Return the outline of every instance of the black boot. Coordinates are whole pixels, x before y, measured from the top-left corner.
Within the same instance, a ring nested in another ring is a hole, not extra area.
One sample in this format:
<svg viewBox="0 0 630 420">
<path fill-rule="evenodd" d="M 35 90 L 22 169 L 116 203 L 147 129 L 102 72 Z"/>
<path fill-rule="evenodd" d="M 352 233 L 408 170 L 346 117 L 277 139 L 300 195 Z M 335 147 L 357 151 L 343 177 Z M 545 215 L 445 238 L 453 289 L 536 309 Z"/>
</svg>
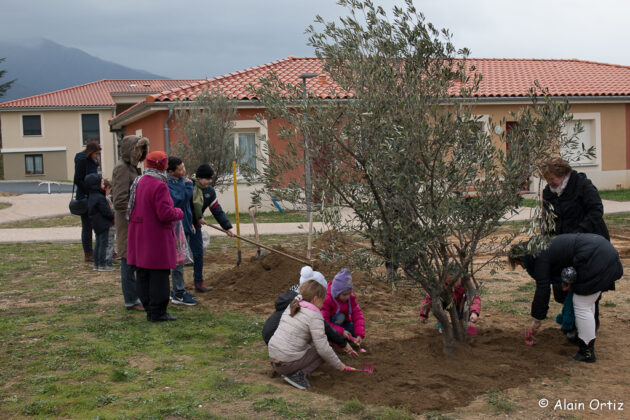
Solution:
<svg viewBox="0 0 630 420">
<path fill-rule="evenodd" d="M 580 341 L 577 335 L 577 330 L 575 329 L 572 330 L 566 333 L 566 337 L 568 341 L 572 344 L 577 345 L 579 345 L 579 341 Z"/>
<path fill-rule="evenodd" d="M 583 340 L 579 339 L 579 348 L 578 352 L 573 355 L 574 360 L 590 363 L 595 363 L 596 359 L 594 351 L 594 347 L 595 339 L 591 340 L 587 345 Z"/>
</svg>

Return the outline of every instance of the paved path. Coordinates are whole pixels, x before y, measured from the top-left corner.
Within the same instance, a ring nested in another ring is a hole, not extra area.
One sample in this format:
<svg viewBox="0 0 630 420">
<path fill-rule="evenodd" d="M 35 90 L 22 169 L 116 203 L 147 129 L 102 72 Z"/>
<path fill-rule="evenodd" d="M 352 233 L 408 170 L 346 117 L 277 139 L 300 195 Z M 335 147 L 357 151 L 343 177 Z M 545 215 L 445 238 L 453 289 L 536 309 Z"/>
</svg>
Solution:
<svg viewBox="0 0 630 420">
<path fill-rule="evenodd" d="M 30 194 L 47 194 L 68 193 L 72 193 L 72 183 L 68 182 L 45 181 L 41 180 L 35 180 L 33 181 L 0 181 L 0 192 Z"/>
<path fill-rule="evenodd" d="M 11 223 L 45 217 L 69 216 L 68 205 L 70 194 L 66 193 L 56 194 L 25 194 L 17 196 L 0 196 L 0 202 L 12 203 L 11 207 L 0 210 L 0 224 Z M 80 242 L 80 227 L 56 227 L 54 228 L 40 228 L 0 229 L 0 243 L 29 242 Z M 258 225 L 260 235 L 307 233 L 308 223 L 263 223 Z M 606 214 L 630 212 L 630 202 L 620 202 L 603 200 L 604 208 Z M 529 208 L 520 208 L 518 214 L 505 219 L 513 221 L 529 219 L 533 210 Z M 253 224 L 240 224 L 241 236 L 254 236 Z M 314 230 L 321 231 L 326 229 L 323 223 L 315 222 L 313 226 Z M 225 235 L 211 228 L 203 227 L 212 236 Z"/>
</svg>

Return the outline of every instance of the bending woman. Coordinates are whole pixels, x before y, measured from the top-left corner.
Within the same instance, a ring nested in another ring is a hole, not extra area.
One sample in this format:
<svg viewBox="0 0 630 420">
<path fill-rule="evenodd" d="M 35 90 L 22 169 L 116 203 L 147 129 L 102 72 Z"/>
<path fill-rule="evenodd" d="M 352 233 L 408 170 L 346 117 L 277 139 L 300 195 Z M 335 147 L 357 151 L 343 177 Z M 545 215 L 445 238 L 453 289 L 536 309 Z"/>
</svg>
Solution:
<svg viewBox="0 0 630 420">
<path fill-rule="evenodd" d="M 536 282 L 536 287 L 531 309 L 531 315 L 534 319 L 532 327 L 534 334 L 540 328 L 542 321 L 546 318 L 549 307 L 550 289 L 553 283 L 561 284 L 561 271 L 567 267 L 573 267 L 578 274 L 571 286 L 578 337 L 579 351 L 572 356 L 576 361 L 595 362 L 594 344 L 596 336 L 595 303 L 603 291 L 615 289 L 615 281 L 623 276 L 623 268 L 617 251 L 604 237 L 594 234 L 564 234 L 554 238 L 546 249 L 535 256 L 527 251 L 527 246 L 523 243 L 513 246 L 508 257 L 511 267 L 518 265 L 526 269 Z"/>
</svg>

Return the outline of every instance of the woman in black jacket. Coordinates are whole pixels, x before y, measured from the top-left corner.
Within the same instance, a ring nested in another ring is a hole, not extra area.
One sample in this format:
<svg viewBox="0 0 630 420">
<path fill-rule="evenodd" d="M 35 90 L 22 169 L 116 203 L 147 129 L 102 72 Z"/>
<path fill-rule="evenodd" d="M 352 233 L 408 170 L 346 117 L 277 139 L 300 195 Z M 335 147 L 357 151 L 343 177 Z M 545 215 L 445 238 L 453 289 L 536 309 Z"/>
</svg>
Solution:
<svg viewBox="0 0 630 420">
<path fill-rule="evenodd" d="M 74 160 L 75 164 L 74 183 L 76 186 L 76 199 L 79 200 L 86 198 L 89 194 L 88 189 L 85 183 L 85 177 L 89 174 L 94 173 L 98 173 L 98 157 L 102 147 L 95 141 L 91 141 L 86 144 L 86 148 L 81 152 L 77 153 Z M 87 212 L 81 216 L 82 228 L 82 232 L 81 236 L 85 259 L 86 262 L 93 262 L 92 228 Z"/>
<path fill-rule="evenodd" d="M 584 173 L 579 173 L 572 169 L 569 163 L 561 158 L 557 158 L 542 167 L 542 174 L 547 183 L 542 196 L 545 211 L 555 214 L 555 228 L 547 233 L 554 235 L 573 233 L 592 233 L 600 235 L 610 241 L 609 232 L 603 218 L 604 211 L 602 201 L 597 189 Z M 553 286 L 554 299 L 560 303 L 564 302 L 566 295 L 559 284 Z M 596 303 L 596 311 L 595 316 L 597 327 L 599 326 L 599 298 Z M 570 341 L 574 335 L 575 331 L 566 334 Z"/>
<path fill-rule="evenodd" d="M 569 233 L 592 233 L 600 235 L 610 241 L 609 233 L 603 218 L 603 205 L 597 189 L 584 173 L 577 173 L 563 158 L 556 158 L 542 168 L 542 174 L 548 184 L 543 191 L 543 203 L 546 211 L 552 211 L 555 215 L 555 229 L 547 233 L 557 235 Z"/>
<path fill-rule="evenodd" d="M 599 234 L 561 234 L 552 240 L 548 247 L 537 255 L 527 251 L 527 246 L 521 243 L 514 246 L 510 252 L 509 261 L 512 266 L 520 265 L 536 280 L 536 288 L 530 314 L 534 318 L 532 329 L 535 334 L 540 327 L 542 320 L 546 318 L 549 305 L 551 284 L 561 284 L 561 273 L 564 268 L 573 267 L 577 273 L 577 277 L 570 288 L 573 292 L 573 302 L 580 349 L 573 357 L 578 361 L 595 362 L 594 344 L 596 335 L 595 314 L 595 303 L 603 291 L 615 289 L 615 281 L 623 276 L 623 269 L 618 253 L 611 243 Z"/>
</svg>

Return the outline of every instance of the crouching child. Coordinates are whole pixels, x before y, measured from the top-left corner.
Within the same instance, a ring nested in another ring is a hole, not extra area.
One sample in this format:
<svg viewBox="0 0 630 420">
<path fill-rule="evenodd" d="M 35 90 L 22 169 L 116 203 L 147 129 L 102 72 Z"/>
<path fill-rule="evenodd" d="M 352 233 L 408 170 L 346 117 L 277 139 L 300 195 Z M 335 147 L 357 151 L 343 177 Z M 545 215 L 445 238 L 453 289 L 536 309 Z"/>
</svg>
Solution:
<svg viewBox="0 0 630 420">
<path fill-rule="evenodd" d="M 326 289 L 315 280 L 309 280 L 300 287 L 298 294 L 283 313 L 277 329 L 269 341 L 268 350 L 271 365 L 276 372 L 282 375 L 285 381 L 297 388 L 303 390 L 311 387 L 307 376 L 316 369 L 325 361 L 338 370 L 345 372 L 346 368 L 329 344 L 324 329 L 324 321 L 320 310 L 326 296 Z"/>
</svg>

